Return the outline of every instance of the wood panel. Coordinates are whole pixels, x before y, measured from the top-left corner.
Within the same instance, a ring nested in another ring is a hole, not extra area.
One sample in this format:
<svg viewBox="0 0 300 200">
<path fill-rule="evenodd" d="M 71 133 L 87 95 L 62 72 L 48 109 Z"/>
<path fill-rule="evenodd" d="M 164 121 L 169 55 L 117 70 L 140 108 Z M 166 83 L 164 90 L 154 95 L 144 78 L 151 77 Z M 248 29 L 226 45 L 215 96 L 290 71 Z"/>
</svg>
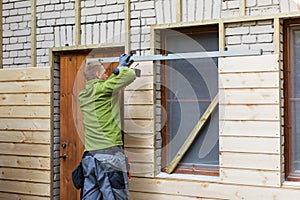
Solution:
<svg viewBox="0 0 300 200">
<path fill-rule="evenodd" d="M 201 180 L 190 180 L 187 178 L 176 178 L 178 179 L 170 178 L 155 178 L 157 179 L 149 178 L 132 178 L 130 185 L 130 189 L 133 191 L 144 191 L 145 193 L 161 195 L 165 194 L 179 196 L 197 197 L 199 198 L 218 199 L 239 200 L 244 199 L 251 200 L 260 199 L 265 200 L 270 199 L 287 200 L 299 200 L 300 192 L 299 188 L 275 187 L 260 187 L 247 185 L 229 184 L 224 183 L 217 181 L 207 181 L 207 179 Z"/>
<path fill-rule="evenodd" d="M 31 199 L 38 200 L 49 200 L 52 198 L 48 197 L 35 196 L 29 195 L 16 194 L 10 193 L 4 193 L 0 192 L 0 200 L 15 200 L 17 199 L 22 200 L 20 199 L 25 200 L 33 200 Z"/>
<path fill-rule="evenodd" d="M 48 67 L 38 68 L 3 69 L 0 73 L 0 167 L 0 199 L 33 199 L 42 200 L 51 199 L 52 180 L 51 175 L 52 166 L 51 165 L 51 108 L 51 69 Z"/>
<path fill-rule="evenodd" d="M 130 148 L 126 148 L 126 155 L 129 155 L 130 157 L 131 162 L 149 163 L 153 163 L 154 161 L 154 153 L 153 148 L 151 149 L 142 149 Z"/>
<path fill-rule="evenodd" d="M 281 172 L 282 168 L 281 159 L 281 125 L 280 86 L 278 54 L 273 55 L 232 57 L 223 58 L 219 59 L 219 72 L 220 78 L 219 87 L 222 88 L 220 92 L 220 140 L 220 177 L 223 182 L 227 184 L 235 184 L 265 186 L 280 187 L 282 179 Z"/>
<path fill-rule="evenodd" d="M 174 195 L 163 194 L 147 193 L 134 192 L 130 192 L 130 196 L 132 199 L 145 200 L 155 199 L 164 200 L 171 200 L 169 199 L 176 200 L 222 200 L 218 198 L 219 199 L 213 198 L 214 199 L 209 198 L 193 197 L 186 196 Z"/>
<path fill-rule="evenodd" d="M 155 168 L 154 164 L 146 163 L 136 163 L 132 162 L 130 165 L 130 167 L 131 175 L 135 177 L 153 177 L 154 175 Z"/>
<path fill-rule="evenodd" d="M 141 134 L 137 133 L 133 134 L 127 133 L 128 134 L 124 134 L 124 143 L 125 147 L 140 148 L 153 148 L 154 146 L 154 138 L 153 134 Z"/>
<path fill-rule="evenodd" d="M 124 131 L 127 133 L 135 133 L 142 134 L 140 133 L 147 134 L 153 134 L 154 132 L 154 121 L 152 120 L 139 120 L 131 119 L 128 119 L 124 120 Z"/>
<path fill-rule="evenodd" d="M 14 106 L 23 105 L 50 105 L 50 95 L 47 93 L 23 93 L 21 94 L 0 94 L 0 105 L 16 105 Z"/>
<path fill-rule="evenodd" d="M 154 106 L 152 105 L 147 106 L 143 105 L 129 105 L 124 108 L 124 118 L 131 119 L 129 118 L 149 119 L 153 119 L 154 115 Z"/>
<path fill-rule="evenodd" d="M 153 105 L 154 103 L 153 94 L 154 96 L 153 90 L 147 90 L 143 91 L 139 90 L 134 90 L 136 91 L 125 91 L 124 94 L 124 104 L 132 104 L 130 105 L 137 104 L 144 104 Z"/>
</svg>

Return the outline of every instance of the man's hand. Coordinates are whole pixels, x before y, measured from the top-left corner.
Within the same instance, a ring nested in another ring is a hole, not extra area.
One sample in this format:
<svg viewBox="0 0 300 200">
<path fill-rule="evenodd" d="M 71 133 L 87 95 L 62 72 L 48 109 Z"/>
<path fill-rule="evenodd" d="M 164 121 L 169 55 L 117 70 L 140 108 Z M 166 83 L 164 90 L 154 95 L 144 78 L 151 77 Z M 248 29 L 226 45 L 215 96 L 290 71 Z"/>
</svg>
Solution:
<svg viewBox="0 0 300 200">
<path fill-rule="evenodd" d="M 126 67 L 127 68 L 135 61 L 131 60 L 131 55 L 126 54 L 122 54 L 119 59 L 119 68 L 121 69 Z"/>
</svg>

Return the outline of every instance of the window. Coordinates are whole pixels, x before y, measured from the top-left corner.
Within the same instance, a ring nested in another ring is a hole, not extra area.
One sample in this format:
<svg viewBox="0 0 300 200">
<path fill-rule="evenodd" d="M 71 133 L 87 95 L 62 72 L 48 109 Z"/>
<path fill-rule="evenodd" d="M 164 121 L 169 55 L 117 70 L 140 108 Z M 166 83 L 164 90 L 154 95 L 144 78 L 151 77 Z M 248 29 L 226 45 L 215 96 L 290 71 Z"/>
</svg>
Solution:
<svg viewBox="0 0 300 200">
<path fill-rule="evenodd" d="M 287 21 L 284 28 L 285 32 L 284 47 L 284 78 L 285 116 L 285 134 L 286 138 L 285 143 L 285 156 L 286 176 L 288 180 L 293 181 L 300 181 L 300 20 L 295 20 L 291 21 Z"/>
<path fill-rule="evenodd" d="M 167 115 L 162 134 L 163 138 L 163 155 L 162 162 L 163 170 L 166 170 L 189 135 L 218 92 L 218 71 L 217 66 L 218 58 L 202 58 L 200 59 L 185 59 L 166 61 L 162 68 L 163 87 L 162 90 L 162 103 Z M 216 107 L 213 111 L 203 127 L 175 169 L 175 173 L 203 174 L 218 175 L 219 155 L 219 132 L 218 108 Z M 218 42 L 218 28 L 214 26 L 189 29 L 174 29 L 165 31 L 162 37 L 163 45 L 163 53 L 182 53 L 195 52 L 218 51 L 219 47 Z"/>
</svg>

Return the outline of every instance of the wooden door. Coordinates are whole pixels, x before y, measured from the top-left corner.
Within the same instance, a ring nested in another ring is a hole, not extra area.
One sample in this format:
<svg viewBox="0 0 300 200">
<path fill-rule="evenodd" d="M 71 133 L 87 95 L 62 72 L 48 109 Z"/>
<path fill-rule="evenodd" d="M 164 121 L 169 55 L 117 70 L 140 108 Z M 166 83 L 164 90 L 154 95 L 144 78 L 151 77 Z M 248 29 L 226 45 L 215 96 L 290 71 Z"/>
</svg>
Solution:
<svg viewBox="0 0 300 200">
<path fill-rule="evenodd" d="M 84 149 L 84 139 L 83 130 L 84 130 L 82 113 L 81 113 L 77 98 L 80 91 L 84 89 L 86 81 L 83 74 L 83 67 L 85 63 L 85 59 L 88 57 L 106 57 L 119 56 L 122 51 L 114 49 L 110 51 L 109 50 L 95 54 L 87 53 L 88 52 L 79 53 L 65 54 L 60 56 L 60 200 L 80 200 L 80 191 L 76 189 L 73 185 L 71 176 L 72 172 L 81 160 Z M 106 64 L 105 66 L 110 76 L 113 68 L 117 67 L 119 63 L 114 63 L 110 64 Z"/>
</svg>

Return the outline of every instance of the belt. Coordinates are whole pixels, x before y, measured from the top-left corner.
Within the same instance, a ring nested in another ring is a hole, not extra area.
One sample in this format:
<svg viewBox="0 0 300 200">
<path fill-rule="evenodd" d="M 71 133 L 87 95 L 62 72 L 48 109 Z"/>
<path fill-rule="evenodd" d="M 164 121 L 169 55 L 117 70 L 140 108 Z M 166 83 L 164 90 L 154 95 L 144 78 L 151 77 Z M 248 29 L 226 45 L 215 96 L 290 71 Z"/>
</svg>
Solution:
<svg viewBox="0 0 300 200">
<path fill-rule="evenodd" d="M 87 152 L 91 154 L 93 155 L 100 154 L 109 154 L 113 155 L 117 153 L 118 152 L 123 152 L 122 146 L 114 146 L 112 147 L 111 147 L 103 149 L 93 150 Z"/>
</svg>

